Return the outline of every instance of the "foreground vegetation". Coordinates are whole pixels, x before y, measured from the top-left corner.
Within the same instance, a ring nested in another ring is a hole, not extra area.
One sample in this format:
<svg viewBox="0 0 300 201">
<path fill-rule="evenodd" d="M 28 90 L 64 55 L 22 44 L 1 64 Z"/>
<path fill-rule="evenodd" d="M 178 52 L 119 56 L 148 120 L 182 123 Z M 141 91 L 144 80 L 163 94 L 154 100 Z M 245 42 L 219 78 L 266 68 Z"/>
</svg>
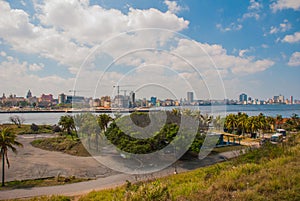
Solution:
<svg viewBox="0 0 300 201">
<path fill-rule="evenodd" d="M 249 200 L 300 200 L 300 134 L 291 136 L 288 140 L 282 144 L 275 145 L 267 143 L 260 149 L 254 149 L 250 150 L 244 155 L 232 160 L 181 174 L 169 176 L 163 178 L 150 180 L 149 181 L 132 183 L 128 182 L 124 186 L 106 190 L 98 191 L 93 191 L 86 195 L 78 197 L 56 196 L 34 198 L 30 200 L 78 200 L 82 201 L 97 200 L 118 200 L 133 201 L 144 200 L 148 201 L 157 200 Z"/>
<path fill-rule="evenodd" d="M 92 192 L 87 195 L 80 198 L 81 201 L 92 200 L 173 200 L 300 200 L 300 150 L 299 137 L 296 142 L 292 137 L 290 141 L 283 145 L 278 145 L 268 144 L 261 149 L 251 150 L 248 153 L 233 160 L 208 167 L 185 173 L 151 181 L 134 184 L 129 183 L 125 186 L 115 189 L 96 192 Z"/>
<path fill-rule="evenodd" d="M 2 124 L 1 126 L 0 124 L 0 129 L 7 128 L 8 128 L 12 131 L 11 132 L 17 135 L 30 134 L 37 134 L 46 133 L 50 134 L 55 132 L 53 130 L 55 126 L 47 125 L 38 125 L 34 124 L 30 125 L 24 124 L 19 127 L 13 124 Z"/>
</svg>

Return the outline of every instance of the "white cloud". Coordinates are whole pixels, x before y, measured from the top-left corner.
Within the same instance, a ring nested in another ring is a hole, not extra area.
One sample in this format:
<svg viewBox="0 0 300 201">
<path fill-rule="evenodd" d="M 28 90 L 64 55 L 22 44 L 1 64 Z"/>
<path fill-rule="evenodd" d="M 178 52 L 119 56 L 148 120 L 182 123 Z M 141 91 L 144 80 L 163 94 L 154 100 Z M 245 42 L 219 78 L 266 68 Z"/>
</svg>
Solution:
<svg viewBox="0 0 300 201">
<path fill-rule="evenodd" d="M 239 55 L 240 57 L 244 57 L 245 53 L 249 52 L 249 50 L 248 49 L 244 49 L 239 51 Z"/>
<path fill-rule="evenodd" d="M 39 63 L 39 64 L 34 63 L 30 65 L 28 66 L 30 67 L 28 67 L 30 71 L 39 71 L 43 69 L 44 68 L 44 64 L 43 63 Z"/>
<path fill-rule="evenodd" d="M 174 14 L 170 12 L 163 12 L 152 8 L 145 10 L 130 8 L 128 13 L 124 15 L 121 11 L 114 9 L 105 9 L 97 5 L 89 5 L 89 1 L 78 1 L 80 0 L 68 1 L 54 0 L 41 3 L 35 2 L 36 14 L 43 26 L 32 24 L 29 19 L 29 15 L 24 11 L 19 9 L 12 9 L 8 2 L 0 1 L 0 38 L 3 38 L 14 50 L 24 52 L 30 54 L 38 54 L 43 57 L 52 59 L 68 67 L 71 73 L 77 72 L 79 66 L 89 54 L 91 50 L 91 46 L 97 45 L 110 38 L 124 32 L 131 30 L 147 28 L 157 28 L 168 29 L 174 31 L 180 31 L 188 27 L 189 23 L 188 21 L 178 17 Z M 139 40 L 130 39 L 134 43 L 129 45 L 135 45 L 135 43 L 150 44 L 156 37 L 160 37 L 163 45 L 163 40 L 167 40 L 169 36 L 148 36 L 147 41 L 143 35 Z"/>
<path fill-rule="evenodd" d="M 201 66 L 200 72 L 202 72 L 209 68 L 211 69 L 215 69 L 215 67 L 221 71 L 226 69 L 230 70 L 233 74 L 240 75 L 245 75 L 263 71 L 272 66 L 275 63 L 272 61 L 267 59 L 261 60 L 256 60 L 252 57 L 243 58 L 234 56 L 227 54 L 227 52 L 222 46 L 218 45 L 214 45 L 204 44 L 187 40 L 181 40 L 178 46 L 174 51 L 185 58 L 190 61 L 197 66 Z M 202 50 L 191 49 L 193 43 L 195 43 L 202 48 L 205 52 L 201 51 Z M 213 67 L 212 61 L 217 65 Z"/>
<path fill-rule="evenodd" d="M 292 27 L 291 22 L 290 24 L 286 18 L 283 22 L 284 23 L 279 23 L 281 24 L 277 27 L 273 26 L 271 26 L 270 31 L 269 33 L 271 34 L 275 34 L 279 32 L 285 32 L 291 29 Z"/>
<path fill-rule="evenodd" d="M 0 37 L 4 39 L 7 43 L 11 45 L 14 50 L 23 52 L 31 54 L 39 54 L 43 57 L 53 59 L 59 62 L 59 63 L 71 66 L 82 62 L 88 53 L 89 48 L 77 46 L 74 42 L 69 39 L 52 28 L 44 28 L 40 26 L 36 26 L 29 22 L 29 15 L 25 11 L 17 9 L 11 9 L 8 3 L 1 1 L 0 4 Z"/>
<path fill-rule="evenodd" d="M 7 53 L 6 55 L 6 52 L 2 51 L 0 52 L 0 56 L 5 57 L 6 57 Z"/>
<path fill-rule="evenodd" d="M 240 24 L 231 23 L 229 26 L 225 27 L 224 28 L 221 24 L 217 24 L 216 27 L 218 29 L 223 32 L 233 31 L 237 31 L 242 29 L 242 25 Z"/>
<path fill-rule="evenodd" d="M 178 5 L 176 1 L 172 1 L 166 0 L 164 2 L 167 6 L 169 11 L 173 13 L 177 13 L 181 11 L 183 9 L 182 7 Z"/>
<path fill-rule="evenodd" d="M 30 90 L 35 94 L 33 95 L 39 96 L 43 93 L 51 93 L 56 96 L 61 93 L 63 89 L 70 89 L 74 83 L 74 79 L 68 79 L 62 78 L 58 76 L 53 75 L 44 77 L 39 77 L 35 75 L 30 74 L 28 62 L 21 62 L 15 58 L 9 61 L 4 61 L 0 63 L 0 69 L 1 73 L 0 75 L 2 90 L 2 92 L 7 94 L 12 93 L 21 95 L 25 94 L 28 89 L 32 89 Z"/>
<path fill-rule="evenodd" d="M 296 43 L 300 41 L 300 32 L 296 32 L 292 35 L 286 35 L 282 40 L 282 42 L 292 43 Z"/>
<path fill-rule="evenodd" d="M 248 18 L 255 18 L 257 21 L 260 17 L 259 12 L 260 14 L 261 8 L 264 6 L 258 2 L 254 0 L 250 0 L 250 5 L 248 7 L 248 12 L 244 14 L 243 15 L 242 19 L 239 19 L 239 21 L 242 21 Z"/>
<path fill-rule="evenodd" d="M 285 9 L 289 9 L 300 10 L 300 1 L 298 0 L 277 0 L 277 1 L 271 4 L 270 7 L 271 8 L 273 12 L 275 12 Z"/>
<path fill-rule="evenodd" d="M 24 6 L 26 6 L 26 2 L 23 0 L 21 0 L 20 3 Z"/>
<path fill-rule="evenodd" d="M 270 47 L 266 44 L 262 44 L 261 47 L 267 49 L 265 48 L 269 48 Z"/>
<path fill-rule="evenodd" d="M 257 10 L 263 7 L 262 6 L 259 2 L 258 2 L 254 0 L 250 0 L 250 4 L 248 8 L 248 10 Z"/>
<path fill-rule="evenodd" d="M 300 66 L 300 52 L 294 52 L 290 58 L 288 64 L 290 66 Z"/>
<path fill-rule="evenodd" d="M 250 13 L 245 13 L 243 16 L 242 20 L 249 18 L 255 18 L 257 21 L 260 17 L 261 16 L 257 13 L 252 12 Z"/>
<path fill-rule="evenodd" d="M 131 30 L 147 28 L 158 28 L 169 29 L 175 31 L 180 31 L 188 27 L 189 23 L 188 21 L 178 17 L 174 14 L 170 12 L 166 12 L 164 13 L 156 9 L 152 8 L 144 10 L 129 8 L 129 12 L 125 14 L 118 10 L 114 9 L 107 9 L 103 8 L 98 5 L 90 5 L 86 2 L 74 1 L 70 2 L 68 1 L 54 0 L 52 1 L 48 1 L 43 4 L 38 4 L 39 15 L 38 16 L 42 23 L 47 26 L 52 26 L 58 30 L 63 30 L 63 34 L 75 39 L 81 43 L 98 44 L 111 37 L 120 33 Z"/>
</svg>

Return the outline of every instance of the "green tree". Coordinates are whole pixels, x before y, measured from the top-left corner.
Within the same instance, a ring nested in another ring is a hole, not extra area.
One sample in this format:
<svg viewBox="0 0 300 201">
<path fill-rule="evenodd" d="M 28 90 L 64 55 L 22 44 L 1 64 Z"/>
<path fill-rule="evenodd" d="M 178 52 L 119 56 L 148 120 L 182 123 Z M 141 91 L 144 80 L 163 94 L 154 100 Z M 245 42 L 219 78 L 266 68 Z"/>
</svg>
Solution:
<svg viewBox="0 0 300 201">
<path fill-rule="evenodd" d="M 231 133 L 237 128 L 237 116 L 234 114 L 230 114 L 226 116 L 224 125 L 230 134 Z"/>
<path fill-rule="evenodd" d="M 185 108 L 182 110 L 182 114 L 186 116 L 192 116 L 193 113 L 191 109 L 187 108 Z"/>
<path fill-rule="evenodd" d="M 59 121 L 58 124 L 59 125 L 61 126 L 63 131 L 67 133 L 68 136 L 69 134 L 72 138 L 73 140 L 73 131 L 77 132 L 76 131 L 76 129 L 73 117 L 69 115 L 64 115 L 66 116 L 61 116 Z"/>
<path fill-rule="evenodd" d="M 244 136 L 247 129 L 247 127 L 248 115 L 245 113 L 238 113 L 237 118 L 236 116 L 237 120 L 237 127 L 240 135 L 241 133 Z"/>
<path fill-rule="evenodd" d="M 281 128 L 282 127 L 283 121 L 282 115 L 277 115 L 276 118 L 276 129 L 279 128 Z"/>
<path fill-rule="evenodd" d="M 111 122 L 113 120 L 109 115 L 105 114 L 100 114 L 102 115 L 99 115 L 97 120 L 99 125 L 101 129 L 105 132 L 108 126 L 109 122 Z"/>
<path fill-rule="evenodd" d="M 5 170 L 5 160 L 6 158 L 6 162 L 9 169 L 10 165 L 8 157 L 8 149 L 10 149 L 15 153 L 17 153 L 17 149 L 14 147 L 17 146 L 22 147 L 23 145 L 17 141 L 16 142 L 16 137 L 17 137 L 14 133 L 13 134 L 9 128 L 4 128 L 0 133 L 0 144 L 2 163 L 2 186 L 6 185 L 5 184 L 4 182 Z"/>
<path fill-rule="evenodd" d="M 247 128 L 248 130 L 251 134 L 252 137 L 256 132 L 257 134 L 257 132 L 259 128 L 258 121 L 258 117 L 256 116 L 252 116 L 248 118 L 247 124 Z"/>
<path fill-rule="evenodd" d="M 274 131 L 276 122 L 276 119 L 274 117 L 268 116 L 266 118 L 266 122 L 268 125 L 269 131 L 272 131 L 270 132 Z"/>
<path fill-rule="evenodd" d="M 215 129 L 222 131 L 224 127 L 224 120 L 226 120 L 219 115 L 217 116 L 213 119 L 213 125 Z"/>
<path fill-rule="evenodd" d="M 106 114 L 102 114 L 98 116 L 97 121 L 99 127 L 100 127 L 102 134 L 104 134 L 108 127 L 109 123 L 110 122 L 114 119 L 108 115 Z M 100 132 L 96 132 L 96 151 L 98 151 L 99 138 Z"/>
</svg>

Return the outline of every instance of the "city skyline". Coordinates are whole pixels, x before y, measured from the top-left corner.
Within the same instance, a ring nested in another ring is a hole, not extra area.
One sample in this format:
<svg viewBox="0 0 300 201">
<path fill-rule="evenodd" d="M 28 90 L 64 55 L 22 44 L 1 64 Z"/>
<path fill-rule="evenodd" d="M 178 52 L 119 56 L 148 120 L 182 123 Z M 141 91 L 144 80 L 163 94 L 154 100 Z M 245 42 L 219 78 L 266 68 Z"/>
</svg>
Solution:
<svg viewBox="0 0 300 201">
<path fill-rule="evenodd" d="M 78 90 L 81 95 L 88 97 L 107 95 L 111 96 L 117 93 L 113 86 L 120 85 L 122 91 L 136 91 L 138 97 L 146 97 L 148 93 L 161 98 L 184 98 L 188 91 L 194 91 L 194 100 L 217 99 L 236 99 L 243 92 L 254 98 L 265 100 L 281 93 L 288 97 L 293 96 L 294 100 L 300 100 L 299 80 L 300 68 L 300 29 L 299 24 L 300 2 L 291 0 L 248 0 L 237 3 L 233 0 L 225 1 L 172 1 L 166 0 L 148 1 L 86 0 L 82 1 L 57 0 L 53 1 L 0 1 L 0 66 L 1 72 L 0 91 L 8 95 L 12 93 L 24 96 L 29 88 L 34 94 L 51 93 L 56 95 L 73 89 Z"/>
<path fill-rule="evenodd" d="M 165 98 L 161 98 L 161 97 L 149 94 L 148 96 L 144 97 L 139 96 L 133 91 L 127 91 L 130 93 L 126 94 L 127 93 L 121 94 L 115 94 L 111 96 L 107 94 L 101 94 L 103 95 L 93 97 L 89 96 L 84 96 L 80 94 L 75 94 L 71 89 L 67 92 L 62 92 L 58 94 L 48 93 L 36 94 L 31 91 L 31 89 L 28 89 L 25 95 L 18 95 L 14 93 L 10 93 L 8 94 L 2 93 L 2 96 L 0 96 L 1 99 L 4 95 L 7 98 L 12 97 L 23 98 L 27 99 L 32 97 L 39 98 L 45 96 L 53 96 L 53 99 L 57 99 L 59 101 L 61 95 L 63 95 L 67 101 L 67 97 L 71 97 L 75 95 L 75 97 L 83 97 L 86 99 L 94 98 L 95 99 L 99 99 L 103 97 L 108 97 L 112 99 L 116 98 L 118 96 L 127 97 L 131 97 L 133 92 L 134 96 L 134 99 L 139 100 L 143 100 L 145 99 L 151 102 L 152 102 L 152 99 L 159 100 L 176 100 L 180 101 L 180 100 L 184 101 L 189 104 L 194 102 L 201 101 L 217 100 L 219 101 L 226 100 L 230 100 L 238 102 L 236 103 L 241 103 L 245 101 L 266 101 L 274 99 L 280 99 L 280 102 L 284 103 L 287 99 L 288 100 L 300 101 L 300 99 L 295 98 L 293 95 L 275 94 L 268 98 L 264 99 L 260 97 L 253 97 L 245 92 L 240 92 L 240 94 L 236 97 L 229 99 L 230 98 L 220 99 L 195 99 L 194 96 L 194 92 L 186 92 L 186 96 L 173 99 L 169 97 Z"/>
</svg>

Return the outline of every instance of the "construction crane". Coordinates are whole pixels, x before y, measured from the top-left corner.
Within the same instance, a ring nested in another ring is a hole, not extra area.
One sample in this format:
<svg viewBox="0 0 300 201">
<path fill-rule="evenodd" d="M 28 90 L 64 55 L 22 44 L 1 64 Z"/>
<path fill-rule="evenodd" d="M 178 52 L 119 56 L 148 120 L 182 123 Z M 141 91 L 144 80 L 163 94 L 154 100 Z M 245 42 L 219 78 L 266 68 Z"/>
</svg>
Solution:
<svg viewBox="0 0 300 201">
<path fill-rule="evenodd" d="M 127 90 L 121 90 L 119 91 L 124 91 L 124 95 L 126 98 L 126 94 Z"/>
<path fill-rule="evenodd" d="M 118 85 L 115 85 L 112 87 L 117 88 L 117 92 L 118 102 L 119 107 L 120 105 L 120 91 L 124 91 L 124 98 L 126 95 L 126 91 L 128 90 L 120 90 L 120 87 L 124 87 L 133 86 L 135 85 L 120 85 L 122 86 Z"/>
<path fill-rule="evenodd" d="M 81 92 L 88 91 L 90 90 L 69 90 L 69 92 L 73 92 L 73 95 L 75 98 L 76 92 Z"/>
<path fill-rule="evenodd" d="M 125 93 L 124 93 L 126 97 L 126 92 L 128 90 L 120 90 L 120 87 L 124 87 L 133 86 L 135 85 L 120 85 L 122 86 L 118 85 L 115 85 L 112 87 L 117 88 L 117 94 L 119 98 L 120 92 L 120 91 L 124 91 Z"/>
</svg>

